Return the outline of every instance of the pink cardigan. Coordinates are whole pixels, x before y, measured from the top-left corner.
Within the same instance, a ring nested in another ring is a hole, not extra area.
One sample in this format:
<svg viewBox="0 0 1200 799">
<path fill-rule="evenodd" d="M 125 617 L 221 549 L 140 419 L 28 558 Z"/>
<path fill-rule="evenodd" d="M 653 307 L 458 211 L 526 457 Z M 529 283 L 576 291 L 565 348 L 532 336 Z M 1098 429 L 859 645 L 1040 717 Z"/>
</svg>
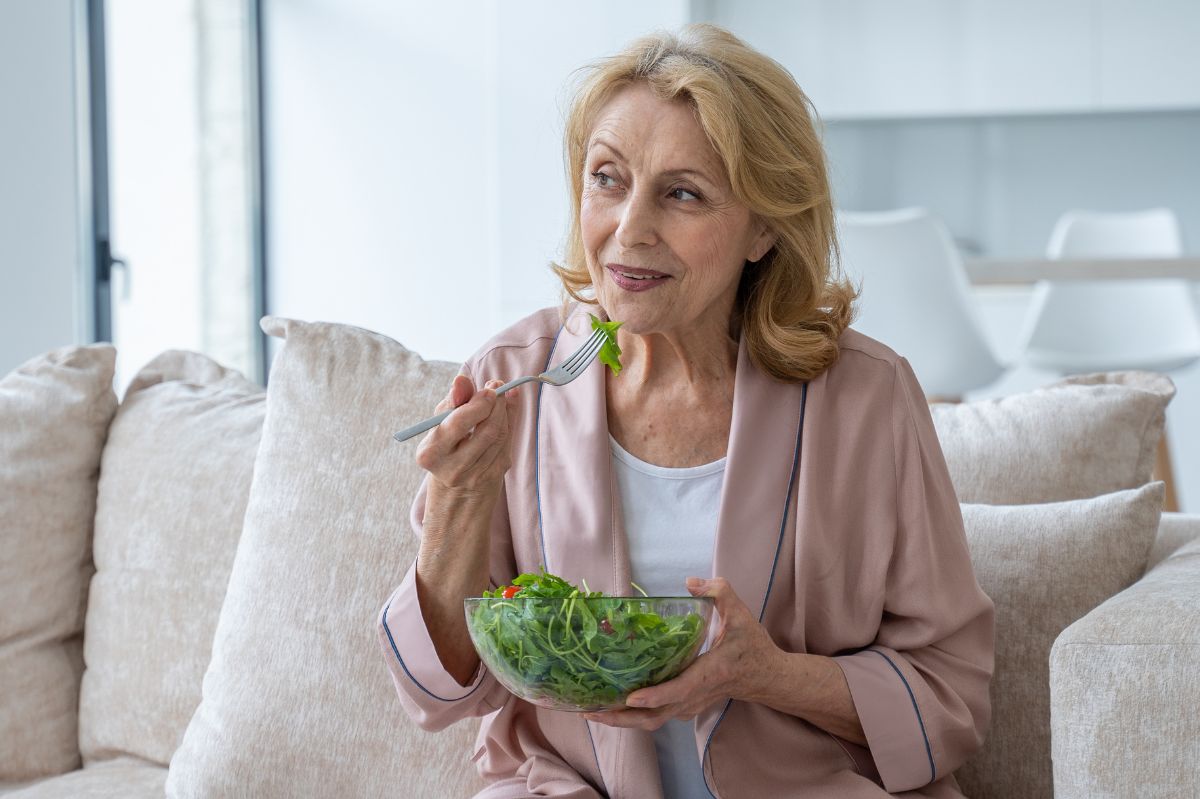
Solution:
<svg viewBox="0 0 1200 799">
<path fill-rule="evenodd" d="M 975 581 L 960 511 L 922 390 L 906 360 L 868 337 L 847 329 L 836 364 L 808 384 L 781 384 L 754 367 L 742 342 L 736 372 L 732 425 L 714 552 L 714 576 L 725 576 L 783 650 L 832 656 L 844 672 L 870 748 L 856 746 L 808 723 L 765 706 L 737 701 L 716 702 L 695 719 L 696 740 L 709 790 L 720 799 L 783 797 L 961 796 L 952 773 L 982 745 L 990 717 L 989 684 L 993 666 L 993 604 Z M 483 716 L 474 761 L 490 786 L 477 796 L 489 799 L 536 796 L 662 799 L 652 735 L 588 722 L 575 714 L 541 709 L 512 696 L 482 666 L 465 688 L 443 669 L 424 624 L 414 583 L 415 563 L 378 615 L 377 633 L 402 704 L 422 728 L 433 731 L 470 716 Z M 611 473 L 603 368 L 595 366 L 565 388 L 525 389 L 514 424 L 513 464 L 492 524 L 492 582 L 500 586 L 522 571 L 548 570 L 607 593 L 626 594 L 632 573 Z M 475 382 L 537 373 L 575 350 L 590 333 L 586 308 L 575 308 L 564 327 L 555 308 L 535 313 L 493 338 L 463 368 Z M 412 523 L 419 537 L 424 504 L 423 487 L 412 508 Z"/>
</svg>

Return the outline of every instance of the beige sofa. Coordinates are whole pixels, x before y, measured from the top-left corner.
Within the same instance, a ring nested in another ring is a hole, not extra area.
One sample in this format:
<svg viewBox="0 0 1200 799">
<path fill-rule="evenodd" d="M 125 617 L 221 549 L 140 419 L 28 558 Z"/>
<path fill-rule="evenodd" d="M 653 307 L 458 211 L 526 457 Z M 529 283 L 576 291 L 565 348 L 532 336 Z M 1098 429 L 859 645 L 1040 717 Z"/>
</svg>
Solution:
<svg viewBox="0 0 1200 799">
<path fill-rule="evenodd" d="M 0 589 L 0 792 L 8 799 L 59 797 L 460 797 L 476 791 L 474 725 L 466 722 L 436 735 L 419 731 L 399 709 L 377 639 L 377 611 L 416 553 L 406 514 L 419 477 L 410 446 L 394 443 L 389 433 L 425 416 L 444 392 L 457 366 L 423 360 L 386 337 L 347 326 L 267 318 L 263 327 L 286 341 L 272 368 L 269 392 L 195 353 L 167 352 L 141 370 L 118 407 L 111 389 L 114 353 L 107 345 L 63 349 L 33 360 L 0 380 L 0 528 L 5 548 Z M 1162 486 L 1148 481 L 1171 387 L 1164 377 L 1129 372 L 1077 379 L 1000 401 L 933 406 L 932 411 L 961 500 L 976 572 L 998 607 L 992 731 L 985 749 L 958 773 L 967 795 L 985 797 L 1184 797 L 1200 795 L 1200 516 L 1159 515 Z"/>
</svg>

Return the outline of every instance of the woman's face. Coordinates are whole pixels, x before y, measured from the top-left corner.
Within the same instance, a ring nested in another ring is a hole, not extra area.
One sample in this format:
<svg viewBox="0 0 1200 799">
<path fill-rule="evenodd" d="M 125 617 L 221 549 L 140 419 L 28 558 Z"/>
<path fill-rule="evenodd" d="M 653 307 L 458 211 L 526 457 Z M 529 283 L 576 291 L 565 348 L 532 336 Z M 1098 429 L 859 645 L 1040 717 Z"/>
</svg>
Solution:
<svg viewBox="0 0 1200 799">
<path fill-rule="evenodd" d="M 759 260 L 770 248 L 775 238 L 734 197 L 722 161 L 709 142 L 689 102 L 659 100 L 645 83 L 636 83 L 621 90 L 601 109 L 587 145 L 580 219 L 587 264 L 599 301 L 612 319 L 624 322 L 624 329 L 635 334 L 684 333 L 710 325 L 726 332 L 744 262 Z"/>
</svg>

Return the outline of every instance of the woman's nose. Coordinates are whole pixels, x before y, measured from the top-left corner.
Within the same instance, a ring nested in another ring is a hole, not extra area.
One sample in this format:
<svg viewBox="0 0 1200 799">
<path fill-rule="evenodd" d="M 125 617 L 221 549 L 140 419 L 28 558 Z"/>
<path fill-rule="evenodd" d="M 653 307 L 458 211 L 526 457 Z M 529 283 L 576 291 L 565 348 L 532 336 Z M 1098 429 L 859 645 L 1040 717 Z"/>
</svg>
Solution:
<svg viewBox="0 0 1200 799">
<path fill-rule="evenodd" d="M 653 197 L 644 192 L 630 192 L 624 206 L 615 236 L 618 244 L 624 248 L 631 248 L 641 245 L 652 245 L 657 243 L 658 209 Z"/>
</svg>

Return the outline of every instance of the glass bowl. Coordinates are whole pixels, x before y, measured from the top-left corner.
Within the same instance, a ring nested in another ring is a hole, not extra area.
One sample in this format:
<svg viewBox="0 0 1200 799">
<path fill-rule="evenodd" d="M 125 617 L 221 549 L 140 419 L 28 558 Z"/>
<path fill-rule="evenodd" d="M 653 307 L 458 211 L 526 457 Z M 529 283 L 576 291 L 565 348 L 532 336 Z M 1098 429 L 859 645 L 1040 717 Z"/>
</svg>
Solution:
<svg viewBox="0 0 1200 799">
<path fill-rule="evenodd" d="M 520 597 L 508 598 L 468 598 L 464 600 L 467 626 L 479 657 L 501 684 L 518 697 L 540 706 L 563 711 L 595 711 L 623 707 L 625 698 L 635 690 L 672 679 L 695 660 L 706 638 L 713 611 L 712 597 Z"/>
</svg>

